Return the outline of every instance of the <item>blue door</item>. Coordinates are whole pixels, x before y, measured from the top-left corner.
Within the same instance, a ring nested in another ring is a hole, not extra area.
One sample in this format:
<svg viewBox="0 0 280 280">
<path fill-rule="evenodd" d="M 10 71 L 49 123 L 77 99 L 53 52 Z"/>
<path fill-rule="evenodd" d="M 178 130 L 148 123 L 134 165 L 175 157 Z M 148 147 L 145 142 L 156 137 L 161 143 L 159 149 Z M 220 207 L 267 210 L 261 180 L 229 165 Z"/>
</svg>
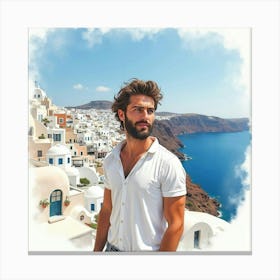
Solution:
<svg viewBox="0 0 280 280">
<path fill-rule="evenodd" d="M 52 192 L 50 198 L 50 217 L 56 215 L 61 215 L 62 213 L 62 191 L 60 190 L 56 190 Z"/>
</svg>

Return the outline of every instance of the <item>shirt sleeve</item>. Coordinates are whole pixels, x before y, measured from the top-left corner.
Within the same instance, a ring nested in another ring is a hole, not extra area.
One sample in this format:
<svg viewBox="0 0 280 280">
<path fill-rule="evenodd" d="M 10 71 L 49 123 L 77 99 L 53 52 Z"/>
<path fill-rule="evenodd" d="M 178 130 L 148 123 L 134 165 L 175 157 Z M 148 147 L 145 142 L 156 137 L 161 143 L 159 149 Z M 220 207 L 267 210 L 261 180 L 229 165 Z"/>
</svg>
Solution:
<svg viewBox="0 0 280 280">
<path fill-rule="evenodd" d="M 105 188 L 109 189 L 110 190 L 111 190 L 111 186 L 110 186 L 106 170 L 107 169 L 106 165 L 106 161 L 105 159 L 103 164 L 104 176 L 104 184 Z"/>
<path fill-rule="evenodd" d="M 162 169 L 161 176 L 161 188 L 163 197 L 174 197 L 184 195 L 187 193 L 186 180 L 186 173 L 181 163 L 178 158 L 173 158 L 173 159 L 165 163 Z"/>
</svg>

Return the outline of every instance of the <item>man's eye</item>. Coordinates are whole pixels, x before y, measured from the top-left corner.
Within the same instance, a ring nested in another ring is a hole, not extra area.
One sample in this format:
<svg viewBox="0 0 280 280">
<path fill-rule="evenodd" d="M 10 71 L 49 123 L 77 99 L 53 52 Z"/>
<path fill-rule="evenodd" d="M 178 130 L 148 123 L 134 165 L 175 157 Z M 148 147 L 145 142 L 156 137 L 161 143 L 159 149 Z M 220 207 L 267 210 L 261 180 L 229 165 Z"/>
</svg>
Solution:
<svg viewBox="0 0 280 280">
<path fill-rule="evenodd" d="M 154 109 L 150 108 L 147 110 L 148 114 L 152 114 L 156 111 Z"/>
</svg>

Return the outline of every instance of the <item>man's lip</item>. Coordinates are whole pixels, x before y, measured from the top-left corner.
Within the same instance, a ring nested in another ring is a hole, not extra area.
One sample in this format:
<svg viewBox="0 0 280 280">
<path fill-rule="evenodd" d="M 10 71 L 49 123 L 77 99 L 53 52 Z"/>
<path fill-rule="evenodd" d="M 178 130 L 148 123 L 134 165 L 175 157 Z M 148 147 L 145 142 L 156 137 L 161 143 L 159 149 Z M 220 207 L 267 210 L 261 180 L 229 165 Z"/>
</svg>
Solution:
<svg viewBox="0 0 280 280">
<path fill-rule="evenodd" d="M 136 123 L 136 125 L 149 127 L 151 125 L 149 123 L 139 122 L 140 123 Z"/>
</svg>

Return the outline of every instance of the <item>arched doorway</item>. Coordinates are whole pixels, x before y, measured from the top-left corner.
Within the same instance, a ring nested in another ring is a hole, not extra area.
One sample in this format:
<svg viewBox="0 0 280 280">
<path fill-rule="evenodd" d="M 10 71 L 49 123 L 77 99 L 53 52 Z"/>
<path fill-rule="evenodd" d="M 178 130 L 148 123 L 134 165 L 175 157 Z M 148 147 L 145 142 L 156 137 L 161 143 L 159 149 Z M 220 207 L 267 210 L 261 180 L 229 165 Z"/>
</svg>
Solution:
<svg viewBox="0 0 280 280">
<path fill-rule="evenodd" d="M 50 196 L 50 217 L 53 216 L 57 215 L 61 215 L 62 213 L 62 191 L 57 189 L 52 192 Z"/>
</svg>

